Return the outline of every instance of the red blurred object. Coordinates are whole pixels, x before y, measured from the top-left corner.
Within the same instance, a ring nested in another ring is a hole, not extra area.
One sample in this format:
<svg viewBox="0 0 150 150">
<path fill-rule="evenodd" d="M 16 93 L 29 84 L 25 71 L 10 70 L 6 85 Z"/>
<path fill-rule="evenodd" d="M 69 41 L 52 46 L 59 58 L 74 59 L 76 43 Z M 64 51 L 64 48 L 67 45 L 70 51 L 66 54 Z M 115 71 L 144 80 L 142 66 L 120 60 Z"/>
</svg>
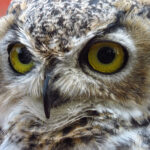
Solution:
<svg viewBox="0 0 150 150">
<path fill-rule="evenodd" d="M 0 0 L 0 17 L 6 14 L 8 6 L 9 6 L 11 0 Z"/>
</svg>

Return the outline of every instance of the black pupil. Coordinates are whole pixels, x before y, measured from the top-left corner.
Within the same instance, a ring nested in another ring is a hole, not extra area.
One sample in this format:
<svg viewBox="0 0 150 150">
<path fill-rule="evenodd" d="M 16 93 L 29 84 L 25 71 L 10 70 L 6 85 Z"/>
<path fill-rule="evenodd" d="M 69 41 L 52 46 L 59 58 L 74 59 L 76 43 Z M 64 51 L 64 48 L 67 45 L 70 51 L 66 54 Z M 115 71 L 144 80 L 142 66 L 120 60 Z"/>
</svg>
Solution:
<svg viewBox="0 0 150 150">
<path fill-rule="evenodd" d="M 115 52 L 112 48 L 108 47 L 102 47 L 104 48 L 100 48 L 98 53 L 97 56 L 99 61 L 104 64 L 108 64 L 112 62 L 114 60 L 115 56 Z"/>
<path fill-rule="evenodd" d="M 20 48 L 20 49 L 18 53 L 18 57 L 21 63 L 25 64 L 29 64 L 30 63 L 32 58 L 31 57 L 31 56 L 30 52 L 25 48 L 27 47 L 24 47 Z"/>
</svg>

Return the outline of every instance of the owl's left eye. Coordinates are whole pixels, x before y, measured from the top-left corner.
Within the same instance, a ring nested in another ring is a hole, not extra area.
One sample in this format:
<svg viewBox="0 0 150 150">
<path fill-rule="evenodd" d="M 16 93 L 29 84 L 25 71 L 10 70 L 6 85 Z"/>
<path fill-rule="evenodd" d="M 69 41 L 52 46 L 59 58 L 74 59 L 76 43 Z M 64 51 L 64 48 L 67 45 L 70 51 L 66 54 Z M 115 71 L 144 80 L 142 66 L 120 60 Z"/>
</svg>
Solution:
<svg viewBox="0 0 150 150">
<path fill-rule="evenodd" d="M 21 74 L 25 74 L 30 71 L 32 71 L 30 70 L 34 67 L 34 63 L 33 61 L 30 53 L 24 45 L 20 44 L 16 44 L 12 46 L 9 50 L 9 61 L 12 68 L 17 72 Z"/>
<path fill-rule="evenodd" d="M 125 65 L 127 61 L 128 55 L 126 49 L 124 47 L 117 43 L 106 41 L 107 42 L 100 41 L 102 42 L 97 42 L 93 44 L 89 47 L 88 56 L 88 62 L 89 64 L 94 70 L 104 74 L 112 74 L 117 72 L 122 69 Z"/>
</svg>

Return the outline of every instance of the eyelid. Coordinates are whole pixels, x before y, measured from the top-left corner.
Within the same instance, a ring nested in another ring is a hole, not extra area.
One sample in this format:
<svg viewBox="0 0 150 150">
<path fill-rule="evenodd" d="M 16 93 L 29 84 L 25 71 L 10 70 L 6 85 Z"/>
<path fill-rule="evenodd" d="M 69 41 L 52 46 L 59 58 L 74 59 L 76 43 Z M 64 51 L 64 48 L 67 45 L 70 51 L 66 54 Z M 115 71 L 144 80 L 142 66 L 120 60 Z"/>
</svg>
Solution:
<svg viewBox="0 0 150 150">
<path fill-rule="evenodd" d="M 13 46 L 17 44 L 23 45 L 25 45 L 21 43 L 16 41 L 17 42 L 14 42 L 10 44 L 9 44 L 7 48 L 8 54 L 10 54 L 11 49 L 12 51 Z"/>
<path fill-rule="evenodd" d="M 7 50 L 7 51 L 9 55 L 12 49 L 16 44 L 24 46 L 26 49 L 27 50 L 28 50 L 31 56 L 33 59 L 33 55 L 28 49 L 27 46 L 21 43 L 16 41 L 17 42 L 14 42 L 8 45 Z"/>
</svg>

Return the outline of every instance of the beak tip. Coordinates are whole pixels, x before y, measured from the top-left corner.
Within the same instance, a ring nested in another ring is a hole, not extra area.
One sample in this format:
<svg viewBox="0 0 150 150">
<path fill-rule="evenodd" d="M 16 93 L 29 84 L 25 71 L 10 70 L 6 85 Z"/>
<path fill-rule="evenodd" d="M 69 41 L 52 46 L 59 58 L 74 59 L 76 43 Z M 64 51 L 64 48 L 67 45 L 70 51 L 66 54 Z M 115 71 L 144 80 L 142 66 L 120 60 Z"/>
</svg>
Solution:
<svg viewBox="0 0 150 150">
<path fill-rule="evenodd" d="M 51 108 L 49 104 L 50 103 L 45 103 L 48 101 L 45 102 L 44 100 L 44 110 L 45 116 L 48 120 L 50 117 L 50 108 Z"/>
<path fill-rule="evenodd" d="M 50 117 L 50 112 L 45 112 L 45 115 L 48 120 Z"/>
</svg>

